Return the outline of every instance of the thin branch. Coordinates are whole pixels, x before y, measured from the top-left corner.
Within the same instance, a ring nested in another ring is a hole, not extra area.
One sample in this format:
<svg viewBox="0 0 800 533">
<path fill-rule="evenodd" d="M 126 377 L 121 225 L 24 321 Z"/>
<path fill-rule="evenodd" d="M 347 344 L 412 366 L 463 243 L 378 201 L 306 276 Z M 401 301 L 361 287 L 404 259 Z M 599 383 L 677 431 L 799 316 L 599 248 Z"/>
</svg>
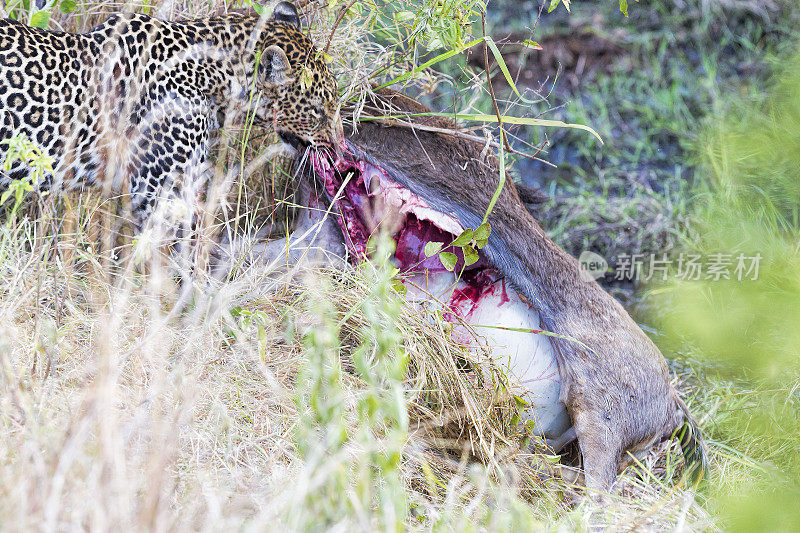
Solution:
<svg viewBox="0 0 800 533">
<path fill-rule="evenodd" d="M 325 47 L 323 50 L 323 59 L 327 53 L 331 43 L 336 30 L 346 14 L 354 4 L 357 0 L 351 0 L 340 12 L 332 28 Z"/>
</svg>

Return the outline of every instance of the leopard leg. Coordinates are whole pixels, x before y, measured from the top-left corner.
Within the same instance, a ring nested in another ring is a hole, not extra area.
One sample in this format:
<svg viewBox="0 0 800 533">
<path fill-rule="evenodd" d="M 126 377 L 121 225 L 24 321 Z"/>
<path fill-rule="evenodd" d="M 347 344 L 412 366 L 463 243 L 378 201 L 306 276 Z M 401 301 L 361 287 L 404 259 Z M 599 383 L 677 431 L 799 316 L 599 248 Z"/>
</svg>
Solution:
<svg viewBox="0 0 800 533">
<path fill-rule="evenodd" d="M 163 107 L 157 119 L 150 122 L 138 137 L 131 159 L 130 201 L 133 220 L 139 240 L 138 246 L 148 246 L 152 249 L 170 248 L 173 267 L 184 273 L 191 271 L 191 247 L 195 221 L 201 206 L 202 194 L 211 174 L 207 159 L 211 124 L 210 112 L 193 100 L 177 105 L 174 100 Z"/>
</svg>

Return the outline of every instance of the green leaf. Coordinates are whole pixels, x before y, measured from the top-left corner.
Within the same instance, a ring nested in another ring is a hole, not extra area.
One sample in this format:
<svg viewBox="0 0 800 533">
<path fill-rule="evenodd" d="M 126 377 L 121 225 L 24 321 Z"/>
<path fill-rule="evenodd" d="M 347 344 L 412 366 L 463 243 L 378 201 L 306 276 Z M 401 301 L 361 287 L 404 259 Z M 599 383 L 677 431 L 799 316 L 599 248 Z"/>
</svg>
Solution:
<svg viewBox="0 0 800 533">
<path fill-rule="evenodd" d="M 521 101 L 528 104 L 535 104 L 535 101 L 526 99 L 519 91 L 499 49 L 493 40 L 490 36 L 485 36 L 482 40 L 487 44 L 503 74 L 507 83 Z"/>
<path fill-rule="evenodd" d="M 445 243 L 433 241 L 429 241 L 429 242 L 425 244 L 424 251 L 426 257 L 430 257 L 440 252 L 444 244 Z"/>
<path fill-rule="evenodd" d="M 59 9 L 62 13 L 67 14 L 74 12 L 77 8 L 77 4 L 76 0 L 62 0 L 59 5 Z"/>
<path fill-rule="evenodd" d="M 474 232 L 473 237 L 478 245 L 479 248 L 483 248 L 488 242 L 489 237 L 491 233 L 491 225 L 487 222 L 483 222 Z"/>
<path fill-rule="evenodd" d="M 30 26 L 44 29 L 48 27 L 50 15 L 49 11 L 38 11 L 32 15 L 30 21 Z"/>
<path fill-rule="evenodd" d="M 561 456 L 559 455 L 540 454 L 536 456 L 542 458 L 547 462 L 553 464 L 557 464 L 560 462 Z"/>
<path fill-rule="evenodd" d="M 4 205 L 14 191 L 14 189 L 12 188 L 7 188 L 0 197 L 0 205 Z"/>
<path fill-rule="evenodd" d="M 314 76 L 310 68 L 306 66 L 301 69 L 300 74 L 300 80 L 301 87 L 304 91 L 314 83 Z"/>
<path fill-rule="evenodd" d="M 619 5 L 620 11 L 625 15 L 623 16 L 628 17 L 628 4 L 627 0 L 619 0 Z"/>
<path fill-rule="evenodd" d="M 393 279 L 391 282 L 392 286 L 397 293 L 404 295 L 406 295 L 408 290 L 406 286 L 401 280 L 397 279 Z"/>
<path fill-rule="evenodd" d="M 405 22 L 416 19 L 416 13 L 409 11 L 401 11 L 395 14 L 397 22 Z"/>
<path fill-rule="evenodd" d="M 541 45 L 537 42 L 532 40 L 525 39 L 522 44 L 528 48 L 536 50 L 541 50 L 543 49 Z"/>
<path fill-rule="evenodd" d="M 442 47 L 442 43 L 439 37 L 435 37 L 425 44 L 426 48 L 430 51 L 432 51 Z"/>
<path fill-rule="evenodd" d="M 468 245 L 461 248 L 463 252 L 466 266 L 470 266 L 476 263 L 480 259 L 479 255 L 475 249 L 471 246 Z"/>
<path fill-rule="evenodd" d="M 536 126 L 557 127 L 570 128 L 583 130 L 589 132 L 599 140 L 603 144 L 605 144 L 597 132 L 590 127 L 580 124 L 575 124 L 554 120 L 501 116 L 503 123 L 514 124 L 519 124 Z M 497 117 L 494 115 L 456 115 L 456 119 L 490 122 L 497 122 Z M 452 117 L 452 114 L 441 114 L 444 116 Z"/>
<path fill-rule="evenodd" d="M 456 24 L 450 24 L 440 38 L 448 48 L 454 49 L 459 47 L 460 42 L 460 37 L 459 26 Z"/>
<path fill-rule="evenodd" d="M 450 271 L 454 271 L 458 259 L 456 255 L 452 253 L 448 252 L 443 252 L 439 254 L 439 258 L 442 264 L 446 270 Z"/>
<path fill-rule="evenodd" d="M 527 407 L 531 404 L 530 403 L 522 397 L 518 395 L 513 395 L 513 398 L 518 408 L 523 408 Z"/>
<path fill-rule="evenodd" d="M 473 238 L 473 229 L 467 228 L 450 244 L 453 246 L 462 247 L 467 245 L 471 243 Z"/>
</svg>

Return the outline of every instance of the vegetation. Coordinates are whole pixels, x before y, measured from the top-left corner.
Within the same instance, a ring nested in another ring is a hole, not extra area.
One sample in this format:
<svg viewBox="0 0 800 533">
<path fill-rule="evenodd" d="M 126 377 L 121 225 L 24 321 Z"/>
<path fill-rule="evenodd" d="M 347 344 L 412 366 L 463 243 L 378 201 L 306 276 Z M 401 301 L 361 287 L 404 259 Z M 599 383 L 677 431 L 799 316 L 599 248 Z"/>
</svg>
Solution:
<svg viewBox="0 0 800 533">
<path fill-rule="evenodd" d="M 800 61 L 786 59 L 796 36 L 800 10 L 793 2 L 744 0 L 692 3 L 670 2 L 522 2 L 490 1 L 484 33 L 483 0 L 303 1 L 312 32 L 339 75 L 350 126 L 359 120 L 359 104 L 372 83 L 397 83 L 480 133 L 481 128 L 520 179 L 543 186 L 554 197 L 543 218 L 550 235 L 574 254 L 589 248 L 611 259 L 627 253 L 761 254 L 758 280 L 676 281 L 641 286 L 631 301 L 666 354 L 707 436 L 712 458 L 710 476 L 697 488 L 682 484 L 677 450 L 667 443 L 629 467 L 607 509 L 600 512 L 580 500 L 580 489 L 557 475 L 554 457 L 524 451 L 524 436 L 515 423 L 517 403 L 497 365 L 451 340 L 447 321 L 406 304 L 394 281 L 387 239 L 377 239 L 375 262 L 344 272 L 313 271 L 286 275 L 251 267 L 230 280 L 197 279 L 188 299 L 180 294 L 164 254 L 136 257 L 129 242 L 113 251 L 113 202 L 49 198 L 20 205 L 31 183 L 18 184 L 0 199 L 10 209 L 0 230 L 0 488 L 0 523 L 7 528 L 275 529 L 570 530 L 605 524 L 617 529 L 797 529 L 800 517 L 792 504 L 800 494 L 798 390 L 798 286 Z M 287 188 L 279 160 L 232 190 L 233 210 L 221 217 L 256 228 L 266 220 L 279 227 L 292 202 L 264 205 Z M 31 3 L 7 0 L 5 12 L 32 25 L 78 31 L 89 29 L 119 6 L 96 2 Z M 264 132 L 233 130 L 232 147 L 243 168 L 268 148 Z M 149 2 L 128 7 L 171 18 L 207 15 L 212 5 Z M 26 138 L 14 137 L 13 157 L 28 162 L 41 176 L 51 163 Z M 546 55 L 551 48 L 574 40 L 590 44 L 559 72 Z M 589 127 L 606 142 L 602 146 L 580 128 L 553 128 L 558 124 Z M 462 244 L 480 246 L 479 229 Z M 521 38 L 505 43 L 499 37 L 511 31 Z M 492 72 L 491 92 L 483 68 L 488 63 Z M 238 217 L 239 211 L 258 212 L 260 217 Z"/>
<path fill-rule="evenodd" d="M 698 175 L 698 152 L 703 150 L 700 133 L 705 119 L 721 114 L 734 98 L 747 98 L 766 93 L 773 66 L 794 52 L 800 23 L 800 9 L 794 1 L 724 0 L 692 3 L 657 0 L 632 4 L 627 18 L 621 16 L 612 3 L 572 2 L 571 14 L 562 9 L 540 16 L 536 2 L 525 2 L 527 16 L 512 16 L 511 2 L 501 1 L 490 12 L 491 33 L 498 35 L 528 36 L 535 27 L 533 38 L 545 48 L 540 52 L 521 53 L 511 46 L 504 48 L 506 59 L 523 84 L 547 99 L 534 110 L 535 115 L 551 109 L 546 116 L 567 122 L 591 125 L 605 141 L 602 146 L 579 132 L 561 129 L 519 131 L 518 136 L 536 145 L 549 142 L 540 156 L 559 168 L 524 158 L 516 162 L 518 174 L 529 183 L 543 187 L 553 199 L 543 213 L 544 223 L 555 240 L 576 256 L 586 249 L 599 253 L 613 265 L 620 254 L 669 252 L 689 245 L 694 239 L 692 201 L 695 186 L 708 180 L 704 174 Z M 508 113 L 523 111 L 509 100 Z M 504 98 L 502 86 L 496 90 Z"/>
<path fill-rule="evenodd" d="M 733 528 L 744 531 L 765 527 L 777 530 L 792 530 L 800 524 L 800 513 L 788 503 L 800 496 L 800 414 L 798 407 L 800 381 L 799 332 L 800 263 L 797 256 L 800 239 L 800 179 L 797 162 L 800 133 L 800 58 L 786 59 L 768 93 L 736 103 L 727 112 L 710 120 L 702 144 L 702 173 L 709 177 L 696 203 L 699 238 L 695 243 L 700 253 L 751 253 L 762 257 L 756 279 L 680 282 L 655 298 L 663 327 L 672 342 L 692 351 L 717 383 L 716 406 L 710 413 L 715 422 L 708 428 L 737 460 L 710 492 Z"/>
</svg>

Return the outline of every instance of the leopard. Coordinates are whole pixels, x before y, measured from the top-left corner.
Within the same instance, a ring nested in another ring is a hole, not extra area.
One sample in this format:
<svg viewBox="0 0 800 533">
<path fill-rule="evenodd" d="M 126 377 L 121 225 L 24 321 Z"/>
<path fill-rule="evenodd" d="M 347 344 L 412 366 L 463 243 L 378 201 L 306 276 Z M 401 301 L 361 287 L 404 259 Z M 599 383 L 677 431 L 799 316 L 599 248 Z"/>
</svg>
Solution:
<svg viewBox="0 0 800 533">
<path fill-rule="evenodd" d="M 31 27 L 12 19 L 0 19 L 0 164 L 4 162 L 9 148 L 8 139 L 23 134 L 53 160 L 52 168 L 33 187 L 41 193 L 98 189 L 127 196 L 134 229 L 141 232 L 167 198 L 183 200 L 192 214 L 213 173 L 209 155 L 219 136 L 219 130 L 230 118 L 243 124 L 265 128 L 293 147 L 336 154 L 344 143 L 338 100 L 337 80 L 311 38 L 303 31 L 298 10 L 289 2 L 279 2 L 269 15 L 250 9 L 225 12 L 198 19 L 168 21 L 138 13 L 117 13 L 86 33 L 71 33 Z M 6 190 L 12 181 L 31 177 L 32 170 L 21 161 L 16 161 L 4 172 L 0 171 L 0 191 Z"/>
</svg>

